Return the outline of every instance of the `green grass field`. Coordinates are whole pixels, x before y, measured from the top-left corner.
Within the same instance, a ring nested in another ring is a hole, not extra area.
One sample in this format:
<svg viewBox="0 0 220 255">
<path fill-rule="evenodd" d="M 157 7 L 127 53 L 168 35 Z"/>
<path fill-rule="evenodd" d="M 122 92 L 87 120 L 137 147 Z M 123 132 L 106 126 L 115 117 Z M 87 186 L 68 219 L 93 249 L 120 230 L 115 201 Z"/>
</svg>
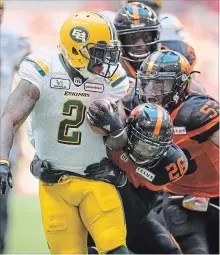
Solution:
<svg viewBox="0 0 220 255">
<path fill-rule="evenodd" d="M 6 253 L 28 254 L 37 253 L 44 253 L 48 254 L 49 252 L 43 230 L 43 227 L 41 217 L 39 200 L 37 196 L 27 196 L 17 195 L 13 192 L 10 197 L 9 210 L 9 226 L 7 239 L 8 243 Z"/>
</svg>

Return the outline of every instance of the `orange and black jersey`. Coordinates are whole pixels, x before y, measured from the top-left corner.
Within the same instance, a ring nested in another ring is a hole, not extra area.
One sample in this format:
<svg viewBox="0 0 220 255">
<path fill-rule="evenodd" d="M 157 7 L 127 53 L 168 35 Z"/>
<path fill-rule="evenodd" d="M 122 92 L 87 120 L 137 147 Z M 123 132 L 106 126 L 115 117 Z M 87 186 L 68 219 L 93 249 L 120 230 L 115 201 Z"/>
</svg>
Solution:
<svg viewBox="0 0 220 255">
<path fill-rule="evenodd" d="M 219 103 L 211 97 L 207 95 L 200 95 L 192 92 L 180 106 L 171 112 L 171 117 L 173 121 L 175 134 L 173 138 L 174 142 L 184 151 L 189 163 L 189 168 L 184 178 L 175 183 L 169 184 L 165 187 L 165 190 L 177 194 L 182 195 L 189 194 L 197 196 L 215 197 L 219 196 L 219 171 L 218 166 L 219 158 L 218 160 L 219 149 L 209 138 L 213 133 L 219 129 Z"/>
<path fill-rule="evenodd" d="M 111 150 L 107 148 L 107 154 L 110 159 L 120 168 L 127 173 L 127 175 L 131 183 L 137 188 L 140 186 L 144 186 L 153 191 L 157 191 L 161 189 L 168 183 L 176 181 L 182 177 L 187 171 L 188 167 L 188 162 L 182 150 L 176 145 L 172 144 L 165 155 L 161 159 L 158 163 L 151 167 L 147 166 L 139 166 L 132 161 L 129 157 L 124 150 Z"/>
</svg>

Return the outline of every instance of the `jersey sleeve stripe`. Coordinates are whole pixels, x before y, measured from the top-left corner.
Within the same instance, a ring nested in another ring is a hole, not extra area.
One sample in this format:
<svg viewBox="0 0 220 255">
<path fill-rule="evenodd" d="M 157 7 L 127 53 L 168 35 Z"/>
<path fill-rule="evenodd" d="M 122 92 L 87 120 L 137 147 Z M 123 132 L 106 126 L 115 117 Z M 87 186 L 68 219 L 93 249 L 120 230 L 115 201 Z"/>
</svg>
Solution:
<svg viewBox="0 0 220 255">
<path fill-rule="evenodd" d="M 214 126 L 219 123 L 219 117 L 216 117 L 216 118 L 212 120 L 212 121 L 201 127 L 192 131 L 188 132 L 187 131 L 187 135 L 190 137 L 193 137 L 199 135 L 204 132 L 210 129 Z"/>
<path fill-rule="evenodd" d="M 124 75 L 119 77 L 118 79 L 111 83 L 111 87 L 113 87 L 113 88 L 120 84 L 122 81 L 126 79 L 127 75 L 127 74 Z"/>
<path fill-rule="evenodd" d="M 25 60 L 26 61 L 27 61 L 33 64 L 33 65 L 38 72 L 43 76 L 47 75 L 45 74 L 49 72 L 49 67 L 43 62 L 37 58 L 32 56 L 28 56 L 30 57 L 26 57 Z"/>
</svg>

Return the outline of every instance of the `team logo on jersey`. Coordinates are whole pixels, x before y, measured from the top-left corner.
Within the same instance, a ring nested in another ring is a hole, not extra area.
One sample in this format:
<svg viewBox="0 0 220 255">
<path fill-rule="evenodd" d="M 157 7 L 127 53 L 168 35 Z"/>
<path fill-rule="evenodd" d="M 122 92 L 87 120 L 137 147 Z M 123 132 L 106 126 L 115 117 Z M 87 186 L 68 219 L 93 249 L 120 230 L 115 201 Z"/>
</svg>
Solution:
<svg viewBox="0 0 220 255">
<path fill-rule="evenodd" d="M 69 91 L 65 91 L 64 94 L 64 96 L 68 96 L 81 97 L 90 97 L 90 93 L 80 92 Z"/>
<path fill-rule="evenodd" d="M 155 176 L 155 175 L 146 169 L 145 168 L 137 167 L 135 171 L 141 175 L 149 181 L 152 182 L 154 180 Z"/>
<path fill-rule="evenodd" d="M 55 78 L 51 78 L 50 81 L 50 87 L 56 89 L 62 89 L 69 90 L 70 88 L 70 80 L 66 79 Z"/>
<path fill-rule="evenodd" d="M 89 33 L 85 28 L 78 26 L 76 27 L 75 27 L 70 31 L 70 35 L 73 41 L 77 42 L 78 43 L 84 43 L 88 40 L 89 36 Z"/>
<path fill-rule="evenodd" d="M 84 85 L 84 86 L 85 91 L 88 91 L 102 93 L 104 90 L 104 86 L 103 84 L 93 83 L 86 82 Z"/>
<path fill-rule="evenodd" d="M 83 82 L 82 78 L 78 77 L 75 77 L 73 80 L 74 85 L 78 87 L 82 85 L 83 83 Z"/>
<path fill-rule="evenodd" d="M 70 80 L 66 79 L 55 78 L 51 78 L 50 81 L 50 87 L 54 89 L 68 89 L 66 90 L 70 89 Z"/>
<path fill-rule="evenodd" d="M 187 134 L 186 128 L 184 127 L 174 127 L 174 135 L 180 135 Z"/>
</svg>

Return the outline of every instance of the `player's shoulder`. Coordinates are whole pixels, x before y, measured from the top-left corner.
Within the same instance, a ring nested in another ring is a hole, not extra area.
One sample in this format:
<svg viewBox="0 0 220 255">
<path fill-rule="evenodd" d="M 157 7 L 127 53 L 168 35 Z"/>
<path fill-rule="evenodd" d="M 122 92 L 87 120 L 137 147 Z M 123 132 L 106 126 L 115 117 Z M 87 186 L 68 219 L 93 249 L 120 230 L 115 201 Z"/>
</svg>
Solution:
<svg viewBox="0 0 220 255">
<path fill-rule="evenodd" d="M 172 143 L 167 152 L 166 156 L 165 156 L 167 160 L 168 161 L 170 161 L 167 163 L 171 162 L 169 163 L 175 162 L 181 157 L 185 158 L 184 159 L 186 158 L 184 153 L 176 144 Z"/>
<path fill-rule="evenodd" d="M 114 73 L 111 78 L 107 79 L 109 80 L 107 81 L 111 88 L 112 86 L 112 88 L 116 87 L 122 83 L 122 82 L 127 84 L 129 83 L 127 74 L 125 70 L 119 62 L 117 70 Z"/>
<path fill-rule="evenodd" d="M 25 66 L 23 67 L 28 67 L 33 69 L 38 72 L 39 75 L 44 77 L 46 75 L 50 72 L 51 72 L 52 66 L 57 59 L 58 57 L 58 53 L 55 51 L 51 51 L 47 52 L 41 51 L 43 52 L 35 52 L 27 56 L 24 60 L 22 64 Z"/>
<path fill-rule="evenodd" d="M 215 99 L 208 95 L 203 94 L 191 93 L 180 105 L 179 107 L 174 110 L 171 114 L 171 117 L 173 120 L 174 127 L 185 127 L 185 128 L 187 132 L 200 128 L 209 123 L 218 121 L 217 120 L 219 115 L 219 104 Z"/>
</svg>

